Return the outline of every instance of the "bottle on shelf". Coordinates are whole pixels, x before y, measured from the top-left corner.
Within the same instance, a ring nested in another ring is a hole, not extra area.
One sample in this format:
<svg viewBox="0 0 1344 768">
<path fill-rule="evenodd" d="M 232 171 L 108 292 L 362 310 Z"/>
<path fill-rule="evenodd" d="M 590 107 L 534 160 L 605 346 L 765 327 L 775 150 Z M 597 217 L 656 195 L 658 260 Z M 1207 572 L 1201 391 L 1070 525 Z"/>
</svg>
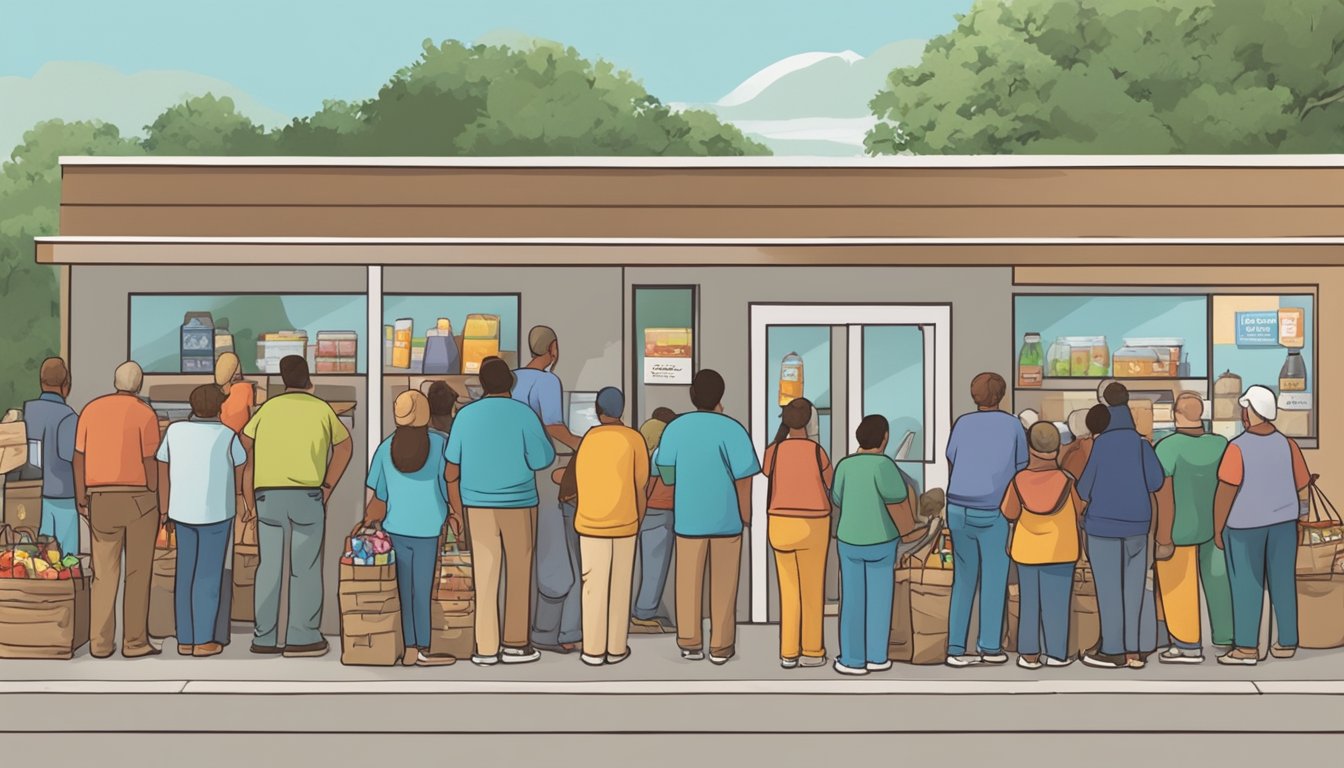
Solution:
<svg viewBox="0 0 1344 768">
<path fill-rule="evenodd" d="M 796 399 L 803 397 L 804 387 L 804 368 L 803 359 L 795 352 L 791 352 L 783 358 L 781 365 L 781 371 L 779 389 L 779 406 L 784 406 Z"/>
<path fill-rule="evenodd" d="M 1018 367 L 1017 386 L 1024 388 L 1037 388 L 1042 386 L 1044 375 L 1044 367 L 1045 361 L 1039 333 L 1025 333 L 1023 340 L 1023 345 L 1019 356 Z"/>
<path fill-rule="evenodd" d="M 1284 364 L 1280 371 L 1279 384 L 1280 392 L 1304 392 L 1307 388 L 1307 368 L 1299 350 L 1290 349 Z"/>
</svg>

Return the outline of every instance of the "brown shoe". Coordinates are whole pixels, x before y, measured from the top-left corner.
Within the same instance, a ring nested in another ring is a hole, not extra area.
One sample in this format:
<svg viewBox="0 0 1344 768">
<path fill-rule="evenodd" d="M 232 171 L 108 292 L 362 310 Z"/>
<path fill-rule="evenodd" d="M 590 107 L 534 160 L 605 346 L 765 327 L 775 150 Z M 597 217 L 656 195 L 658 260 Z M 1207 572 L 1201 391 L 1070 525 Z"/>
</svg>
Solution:
<svg viewBox="0 0 1344 768">
<path fill-rule="evenodd" d="M 193 657 L 207 657 L 217 655 L 223 652 L 224 647 L 221 643 L 214 642 L 194 646 Z"/>
<path fill-rule="evenodd" d="M 326 655 L 329 650 L 329 643 L 324 639 L 316 643 L 296 645 L 286 645 L 283 652 L 284 657 L 290 658 L 303 657 L 320 657 Z"/>
<path fill-rule="evenodd" d="M 152 645 L 148 645 L 139 649 L 131 649 L 123 650 L 122 656 L 129 659 L 134 659 L 160 655 L 162 650 Z"/>
<path fill-rule="evenodd" d="M 1273 657 L 1277 659 L 1289 659 L 1293 658 L 1297 650 L 1295 646 L 1291 647 L 1280 646 L 1276 642 L 1271 648 L 1270 652 Z"/>
<path fill-rule="evenodd" d="M 194 650 L 196 646 L 188 644 L 177 644 L 177 652 L 183 656 L 190 656 L 194 655 Z"/>
<path fill-rule="evenodd" d="M 415 647 L 406 647 L 401 662 L 403 666 L 415 666 L 418 657 L 419 649 Z"/>
</svg>

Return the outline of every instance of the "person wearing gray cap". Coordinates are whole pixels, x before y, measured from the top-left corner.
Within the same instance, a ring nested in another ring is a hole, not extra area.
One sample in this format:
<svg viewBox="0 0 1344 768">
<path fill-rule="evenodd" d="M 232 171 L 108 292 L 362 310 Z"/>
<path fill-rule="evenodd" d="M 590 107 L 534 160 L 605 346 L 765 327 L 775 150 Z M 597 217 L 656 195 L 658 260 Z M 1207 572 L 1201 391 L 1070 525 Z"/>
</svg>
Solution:
<svg viewBox="0 0 1344 768">
<path fill-rule="evenodd" d="M 1270 652 L 1276 658 L 1292 658 L 1298 643 L 1296 579 L 1297 522 L 1307 511 L 1306 492 L 1313 480 L 1298 444 L 1274 428 L 1277 410 L 1275 394 L 1265 386 L 1250 386 L 1239 400 L 1245 431 L 1229 444 L 1220 463 L 1214 507 L 1215 545 L 1224 552 L 1231 587 L 1234 649 L 1217 659 L 1221 664 L 1254 666 L 1259 660 L 1260 623 L 1264 596 L 1267 587 L 1279 635 Z"/>
</svg>

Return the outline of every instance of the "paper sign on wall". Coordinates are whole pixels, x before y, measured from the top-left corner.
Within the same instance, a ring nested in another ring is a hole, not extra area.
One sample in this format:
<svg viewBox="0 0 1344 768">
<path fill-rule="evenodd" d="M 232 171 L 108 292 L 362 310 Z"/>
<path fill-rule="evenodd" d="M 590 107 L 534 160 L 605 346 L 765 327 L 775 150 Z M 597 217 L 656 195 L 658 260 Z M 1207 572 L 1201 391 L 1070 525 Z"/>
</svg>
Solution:
<svg viewBox="0 0 1344 768">
<path fill-rule="evenodd" d="M 645 331 L 644 384 L 690 384 L 693 376 L 693 361 L 692 328 L 647 328 Z"/>
<path fill-rule="evenodd" d="M 1236 346 L 1279 346 L 1278 323 L 1278 311 L 1250 311 L 1236 313 Z"/>
</svg>

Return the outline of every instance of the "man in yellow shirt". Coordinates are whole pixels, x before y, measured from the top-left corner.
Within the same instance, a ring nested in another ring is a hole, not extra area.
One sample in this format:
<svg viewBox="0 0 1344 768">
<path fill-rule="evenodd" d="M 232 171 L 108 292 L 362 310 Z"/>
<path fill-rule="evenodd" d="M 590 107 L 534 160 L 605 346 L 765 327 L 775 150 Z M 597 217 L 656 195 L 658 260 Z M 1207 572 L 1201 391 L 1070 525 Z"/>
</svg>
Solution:
<svg viewBox="0 0 1344 768">
<path fill-rule="evenodd" d="M 288 657 L 321 656 L 328 652 L 328 644 L 320 632 L 323 601 L 321 558 L 327 502 L 353 456 L 350 435 L 328 403 L 315 396 L 306 361 L 297 355 L 282 358 L 279 369 L 286 388 L 284 394 L 270 399 L 248 420 L 241 438 L 248 456 L 243 489 L 248 507 L 257 510 L 260 560 L 255 583 L 255 628 L 251 651 L 258 654 L 283 654 Z M 289 539 L 290 587 L 285 645 L 281 646 L 278 639 L 279 605 L 284 574 L 282 569 L 286 533 Z"/>
<path fill-rule="evenodd" d="M 628 636 L 636 540 L 646 509 L 645 489 L 651 475 L 648 448 L 640 432 L 620 422 L 625 403 L 622 391 L 609 386 L 598 393 L 596 407 L 600 424 L 587 432 L 574 460 L 578 499 L 575 527 L 579 534 L 582 578 L 583 662 L 593 666 L 618 663 L 629 657 Z"/>
</svg>

